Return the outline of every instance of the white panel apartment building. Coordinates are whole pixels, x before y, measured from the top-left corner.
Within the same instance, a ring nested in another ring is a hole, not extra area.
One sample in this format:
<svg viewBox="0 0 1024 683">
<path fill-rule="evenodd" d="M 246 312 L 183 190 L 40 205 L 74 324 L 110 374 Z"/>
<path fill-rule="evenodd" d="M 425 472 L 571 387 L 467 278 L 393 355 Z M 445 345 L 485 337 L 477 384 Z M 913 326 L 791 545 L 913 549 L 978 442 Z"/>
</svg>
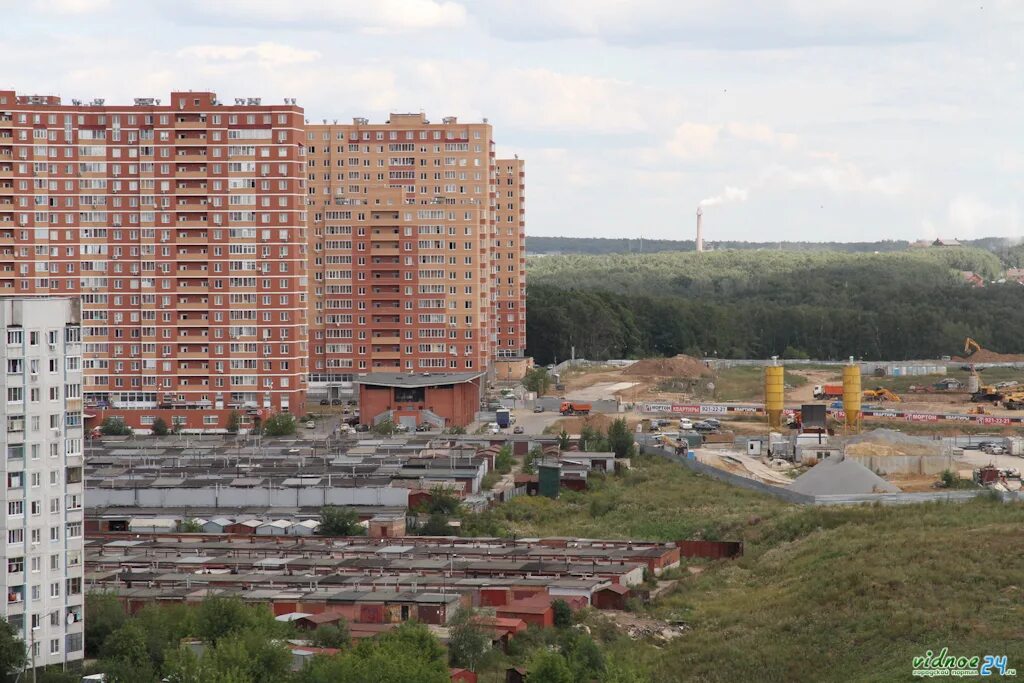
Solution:
<svg viewBox="0 0 1024 683">
<path fill-rule="evenodd" d="M 82 370 L 79 302 L 64 298 L 10 298 L 0 300 L 0 354 L 3 366 L 3 395 L 0 399 L 0 451 L 3 455 L 2 495 L 3 589 L 3 616 L 21 635 L 27 644 L 30 665 L 42 666 L 82 659 L 84 592 Z"/>
</svg>

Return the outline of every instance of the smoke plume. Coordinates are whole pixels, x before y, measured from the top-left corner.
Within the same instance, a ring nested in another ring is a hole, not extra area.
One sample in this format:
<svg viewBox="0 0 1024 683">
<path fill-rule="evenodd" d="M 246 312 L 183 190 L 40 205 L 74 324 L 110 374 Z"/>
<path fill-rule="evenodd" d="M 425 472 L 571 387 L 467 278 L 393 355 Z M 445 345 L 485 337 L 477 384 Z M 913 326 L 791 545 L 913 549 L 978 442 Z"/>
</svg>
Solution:
<svg viewBox="0 0 1024 683">
<path fill-rule="evenodd" d="M 740 188 L 729 186 L 720 194 L 705 198 L 699 202 L 699 207 L 709 207 L 732 202 L 743 202 L 747 200 L 748 196 L 748 190 L 744 188 Z"/>
</svg>

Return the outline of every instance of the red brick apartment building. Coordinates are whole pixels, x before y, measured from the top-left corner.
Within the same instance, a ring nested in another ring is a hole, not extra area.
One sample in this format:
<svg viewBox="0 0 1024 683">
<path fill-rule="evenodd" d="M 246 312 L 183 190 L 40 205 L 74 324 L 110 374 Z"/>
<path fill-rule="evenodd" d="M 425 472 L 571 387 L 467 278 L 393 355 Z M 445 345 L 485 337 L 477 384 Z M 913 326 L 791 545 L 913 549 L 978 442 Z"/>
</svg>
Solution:
<svg viewBox="0 0 1024 683">
<path fill-rule="evenodd" d="M 102 100 L 65 104 L 55 96 L 27 96 L 0 90 L 0 295 L 73 295 L 81 297 L 86 409 L 97 421 L 107 414 L 122 414 L 132 426 L 146 428 L 158 416 L 191 429 L 222 429 L 231 410 L 254 415 L 286 411 L 302 414 L 308 370 L 305 137 L 303 110 L 293 104 L 263 105 L 257 97 L 222 104 L 212 92 L 173 92 L 168 100 L 136 99 L 133 105 L 108 105 Z"/>
<path fill-rule="evenodd" d="M 310 327 L 310 382 L 318 387 L 346 381 L 369 372 L 421 373 L 486 371 L 505 362 L 521 362 L 525 350 L 524 167 L 522 160 L 497 160 L 491 124 L 461 122 L 452 116 L 433 123 L 422 114 L 395 114 L 379 125 L 358 117 L 350 124 L 307 125 L 309 244 L 311 266 Z"/>
<path fill-rule="evenodd" d="M 525 162 L 496 159 L 492 125 L 445 118 L 434 124 L 421 114 L 392 114 L 385 123 L 309 124 L 294 100 L 270 106 L 253 97 L 222 104 L 212 92 L 173 92 L 167 101 L 141 97 L 129 106 L 0 91 L 0 296 L 69 295 L 81 296 L 86 405 L 91 427 L 108 415 L 122 415 L 132 427 L 147 429 L 157 417 L 193 430 L 223 430 L 232 411 L 258 420 L 280 411 L 304 414 L 307 380 L 319 391 L 368 373 L 484 373 L 512 380 L 525 373 Z"/>
</svg>

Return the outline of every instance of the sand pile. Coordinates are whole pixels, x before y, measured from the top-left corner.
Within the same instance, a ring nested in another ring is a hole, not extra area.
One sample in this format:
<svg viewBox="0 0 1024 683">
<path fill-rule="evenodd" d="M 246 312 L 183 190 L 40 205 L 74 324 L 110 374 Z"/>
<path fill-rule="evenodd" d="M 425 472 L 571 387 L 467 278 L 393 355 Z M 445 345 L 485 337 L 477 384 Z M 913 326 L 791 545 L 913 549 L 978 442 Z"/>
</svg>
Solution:
<svg viewBox="0 0 1024 683">
<path fill-rule="evenodd" d="M 885 429 L 878 429 L 848 439 L 845 453 L 849 455 L 866 456 L 934 455 L 941 450 L 941 442 L 926 438 L 911 436 L 895 430 Z"/>
<path fill-rule="evenodd" d="M 623 373 L 623 375 L 649 377 L 698 377 L 710 374 L 710 370 L 698 359 L 685 355 L 678 355 L 671 358 L 661 358 L 641 360 L 629 366 Z"/>
<path fill-rule="evenodd" d="M 793 481 L 788 488 L 798 492 L 810 495 L 838 495 L 899 492 L 900 489 L 857 462 L 837 457 L 829 457 Z"/>
</svg>

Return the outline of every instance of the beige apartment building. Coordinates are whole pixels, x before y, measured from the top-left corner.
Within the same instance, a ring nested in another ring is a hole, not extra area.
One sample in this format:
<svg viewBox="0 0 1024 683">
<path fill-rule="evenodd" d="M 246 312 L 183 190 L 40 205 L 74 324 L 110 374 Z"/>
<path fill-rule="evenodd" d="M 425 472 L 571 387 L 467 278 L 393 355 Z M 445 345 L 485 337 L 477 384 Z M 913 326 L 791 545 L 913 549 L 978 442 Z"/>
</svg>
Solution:
<svg viewBox="0 0 1024 683">
<path fill-rule="evenodd" d="M 460 372 L 493 370 L 498 363 L 521 358 L 525 348 L 524 215 L 524 168 L 521 160 L 497 161 L 492 128 L 488 123 L 463 123 L 450 116 L 435 124 L 421 114 L 392 114 L 386 122 L 374 124 L 360 117 L 349 124 L 307 124 L 308 249 L 310 256 L 310 382 L 313 387 L 331 386 L 369 372 Z"/>
</svg>

